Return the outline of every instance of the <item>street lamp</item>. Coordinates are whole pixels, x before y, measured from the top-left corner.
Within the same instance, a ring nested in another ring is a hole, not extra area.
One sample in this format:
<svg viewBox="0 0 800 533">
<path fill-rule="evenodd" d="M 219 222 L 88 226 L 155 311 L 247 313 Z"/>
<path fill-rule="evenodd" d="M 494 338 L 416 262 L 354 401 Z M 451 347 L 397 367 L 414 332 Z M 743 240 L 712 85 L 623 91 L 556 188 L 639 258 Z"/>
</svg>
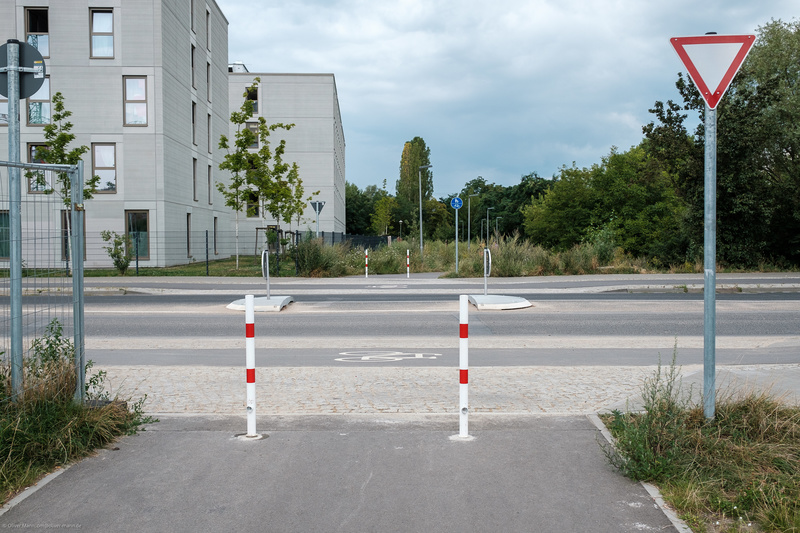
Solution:
<svg viewBox="0 0 800 533">
<path fill-rule="evenodd" d="M 420 251 L 420 259 L 423 255 L 423 232 L 422 209 L 422 194 L 421 177 L 421 173 L 423 169 L 427 169 L 433 166 L 429 164 L 425 165 L 419 166 L 418 173 L 419 171 L 419 213 L 420 223 L 419 227 L 420 235 L 419 241 Z"/>
<path fill-rule="evenodd" d="M 400 225 L 399 234 L 399 240 L 402 240 L 402 227 L 403 221 L 401 220 L 399 220 L 399 227 Z"/>
<path fill-rule="evenodd" d="M 468 196 L 468 237 L 467 241 L 468 247 L 468 251 L 469 253 L 471 236 L 470 233 L 471 211 L 471 197 L 479 196 L 479 194 L 472 194 Z"/>
<path fill-rule="evenodd" d="M 504 218 L 502 217 L 496 217 L 496 227 L 495 229 L 496 237 L 498 240 L 499 242 L 498 224 L 498 220 Z"/>
<path fill-rule="evenodd" d="M 493 210 L 495 208 L 493 207 L 488 207 L 487 209 L 486 224 L 486 238 L 487 236 L 486 243 L 487 248 L 489 244 L 489 225 L 490 221 L 489 216 L 489 210 Z"/>
</svg>

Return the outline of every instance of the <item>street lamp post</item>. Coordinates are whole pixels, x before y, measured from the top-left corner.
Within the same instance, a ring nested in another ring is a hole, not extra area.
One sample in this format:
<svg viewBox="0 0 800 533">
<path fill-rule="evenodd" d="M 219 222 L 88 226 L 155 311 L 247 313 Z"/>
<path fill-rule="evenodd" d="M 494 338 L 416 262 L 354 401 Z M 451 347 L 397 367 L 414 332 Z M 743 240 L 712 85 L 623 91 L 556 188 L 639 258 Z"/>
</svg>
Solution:
<svg viewBox="0 0 800 533">
<path fill-rule="evenodd" d="M 499 241 L 498 224 L 498 220 L 504 218 L 502 217 L 496 217 L 496 227 L 495 229 L 496 237 Z"/>
<path fill-rule="evenodd" d="M 468 253 L 470 249 L 470 244 L 471 236 L 470 232 L 471 214 L 471 197 L 480 196 L 477 194 L 473 194 L 468 196 L 468 231 L 468 237 L 467 241 L 468 247 Z"/>
<path fill-rule="evenodd" d="M 487 248 L 489 244 L 489 236 L 490 238 L 489 231 L 489 226 L 490 222 L 489 215 L 489 210 L 493 210 L 495 208 L 493 207 L 488 207 L 487 209 L 486 224 L 486 238 L 487 236 L 486 243 Z"/>
<path fill-rule="evenodd" d="M 402 227 L 403 221 L 401 220 L 399 220 L 399 228 L 400 226 L 399 233 L 399 240 L 402 240 Z"/>
<path fill-rule="evenodd" d="M 423 252 L 423 232 L 422 209 L 422 194 L 421 177 L 421 173 L 423 169 L 427 169 L 433 166 L 429 164 L 425 165 L 419 166 L 418 172 L 419 176 L 419 216 L 420 222 L 419 226 L 420 236 L 419 240 L 420 252 L 420 257 L 422 260 Z"/>
</svg>

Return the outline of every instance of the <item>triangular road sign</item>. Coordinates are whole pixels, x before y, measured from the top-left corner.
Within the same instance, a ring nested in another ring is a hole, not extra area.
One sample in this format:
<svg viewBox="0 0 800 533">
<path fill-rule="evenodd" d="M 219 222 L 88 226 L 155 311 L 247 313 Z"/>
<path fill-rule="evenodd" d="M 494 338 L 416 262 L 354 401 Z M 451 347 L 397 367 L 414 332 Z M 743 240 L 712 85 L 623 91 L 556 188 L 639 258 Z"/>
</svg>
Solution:
<svg viewBox="0 0 800 533">
<path fill-rule="evenodd" d="M 689 37 L 674 37 L 669 40 L 710 109 L 714 109 L 722 98 L 753 45 L 755 41 L 755 35 L 724 35 L 708 34 L 708 35 Z"/>
</svg>

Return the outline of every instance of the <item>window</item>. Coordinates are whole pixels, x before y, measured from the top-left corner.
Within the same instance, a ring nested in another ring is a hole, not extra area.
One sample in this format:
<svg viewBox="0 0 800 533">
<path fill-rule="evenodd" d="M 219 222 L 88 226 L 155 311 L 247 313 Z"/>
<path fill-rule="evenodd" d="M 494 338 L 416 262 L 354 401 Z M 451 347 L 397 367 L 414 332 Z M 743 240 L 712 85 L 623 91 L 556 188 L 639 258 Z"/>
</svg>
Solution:
<svg viewBox="0 0 800 533">
<path fill-rule="evenodd" d="M 113 11 L 109 9 L 92 9 L 90 13 L 91 20 L 90 53 L 91 58 L 114 58 L 114 53 L 113 16 Z"/>
<path fill-rule="evenodd" d="M 198 144 L 196 143 L 196 118 L 197 104 L 194 102 L 192 102 L 191 107 L 191 117 L 192 137 L 192 141 L 194 145 Z"/>
<path fill-rule="evenodd" d="M 206 32 L 206 46 L 207 50 L 211 50 L 210 43 L 210 13 L 207 9 L 206 14 L 206 24 L 205 28 Z"/>
<path fill-rule="evenodd" d="M 212 129 L 211 116 L 210 112 L 207 116 L 207 131 L 208 143 L 207 150 L 210 155 L 213 151 L 213 142 Z"/>
<path fill-rule="evenodd" d="M 195 31 L 195 18 L 194 14 L 195 10 L 195 2 L 196 1 L 192 0 L 190 2 L 190 27 L 193 32 Z"/>
<path fill-rule="evenodd" d="M 8 126 L 8 100 L 0 95 L 0 126 Z"/>
<path fill-rule="evenodd" d="M 249 218 L 259 218 L 259 197 L 257 192 L 251 191 L 245 191 L 246 207 L 246 216 Z"/>
<path fill-rule="evenodd" d="M 191 45 L 191 84 L 193 88 L 196 88 L 196 64 L 195 60 L 196 52 L 196 47 L 193 45 Z"/>
<path fill-rule="evenodd" d="M 52 191 L 52 172 L 48 171 L 31 171 L 28 175 L 28 193 L 43 193 Z M 27 151 L 28 157 L 28 162 L 33 163 L 46 163 L 42 157 L 42 151 L 47 150 L 48 146 L 46 144 L 34 143 L 29 143 Z"/>
<path fill-rule="evenodd" d="M 215 255 L 219 254 L 217 242 L 218 219 L 219 218 L 215 216 L 213 219 L 213 247 Z"/>
<path fill-rule="evenodd" d="M 92 145 L 92 174 L 100 177 L 97 193 L 116 193 L 117 189 L 116 169 L 115 148 L 115 144 L 111 143 L 96 143 Z"/>
<path fill-rule="evenodd" d="M 146 76 L 127 76 L 123 78 L 124 119 L 124 125 L 129 126 L 147 126 L 147 101 L 146 80 Z"/>
<path fill-rule="evenodd" d="M 45 77 L 42 85 L 37 92 L 28 99 L 28 117 L 27 121 L 28 125 L 45 125 L 50 123 L 51 114 L 50 93 L 50 88 L 49 77 Z"/>
<path fill-rule="evenodd" d="M 246 99 L 252 103 L 253 109 L 253 114 L 258 114 L 258 87 L 248 87 L 246 90 Z"/>
<path fill-rule="evenodd" d="M 207 62 L 206 76 L 207 88 L 207 101 L 211 103 L 211 97 L 212 93 L 211 86 L 211 66 L 210 62 Z"/>
<path fill-rule="evenodd" d="M 191 258 L 191 214 L 187 213 L 186 218 L 186 243 L 187 257 Z"/>
<path fill-rule="evenodd" d="M 10 255 L 10 219 L 8 210 L 2 210 L 0 213 L 0 259 L 9 259 Z M 216 216 L 214 220 L 215 233 L 214 231 L 215 245 L 216 250 Z"/>
<path fill-rule="evenodd" d="M 67 261 L 71 259 L 70 241 L 68 237 L 70 233 L 72 226 L 71 212 L 65 209 L 61 211 L 61 258 L 63 261 Z M 84 220 L 82 237 L 83 243 L 83 258 L 86 259 L 86 225 L 83 211 L 75 211 Z"/>
<path fill-rule="evenodd" d="M 197 202 L 197 159 L 193 157 L 192 164 L 193 162 L 192 173 L 192 182 L 193 200 Z"/>
<path fill-rule="evenodd" d="M 125 211 L 126 221 L 126 233 L 130 238 L 133 248 L 132 252 L 133 258 L 149 260 L 149 211 Z"/>
<path fill-rule="evenodd" d="M 49 35 L 48 12 L 47 8 L 28 8 L 26 11 L 26 37 L 27 43 L 37 49 L 43 57 L 49 57 Z"/>
<path fill-rule="evenodd" d="M 208 164 L 207 173 L 207 178 L 208 200 L 208 204 L 211 205 L 213 204 L 213 199 L 212 176 L 212 166 Z"/>
<path fill-rule="evenodd" d="M 246 126 L 255 136 L 253 143 L 248 147 L 254 149 L 259 149 L 259 136 L 258 123 L 247 123 Z"/>
</svg>

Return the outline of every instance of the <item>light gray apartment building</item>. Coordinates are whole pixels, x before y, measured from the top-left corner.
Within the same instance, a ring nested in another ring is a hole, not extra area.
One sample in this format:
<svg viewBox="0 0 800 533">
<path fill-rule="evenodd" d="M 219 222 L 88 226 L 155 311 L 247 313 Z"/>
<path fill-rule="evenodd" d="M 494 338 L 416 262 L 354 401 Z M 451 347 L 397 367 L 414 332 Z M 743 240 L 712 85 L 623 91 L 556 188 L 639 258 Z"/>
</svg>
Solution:
<svg viewBox="0 0 800 533">
<path fill-rule="evenodd" d="M 228 22 L 214 0 L 3 0 L 0 4 L 0 42 L 13 38 L 37 47 L 45 59 L 47 78 L 38 93 L 20 103 L 20 141 L 22 161 L 34 161 L 37 147 L 44 143 L 43 128 L 52 114 L 52 94 L 62 92 L 77 137 L 71 146 L 88 145 L 91 151 L 84 156 L 86 177 L 100 175 L 100 190 L 85 204 L 86 267 L 111 267 L 99 235 L 105 229 L 138 237 L 139 261 L 144 266 L 167 266 L 205 259 L 208 248 L 213 260 L 234 254 L 234 215 L 215 185 L 230 178 L 218 168 L 225 154 L 217 147 L 221 135 L 230 135 L 229 112 L 240 107 L 242 86 L 253 80 L 228 73 Z M 319 200 L 327 201 L 320 222 L 321 230 L 344 231 L 344 142 L 333 75 L 261 75 L 262 111 L 269 122 L 294 122 L 298 127 L 287 134 L 288 161 L 297 161 L 307 192 L 320 190 Z M 240 253 L 251 251 L 256 244 L 254 230 L 264 222 L 239 217 L 251 226 L 240 232 Z M 3 118 L 9 103 L 0 96 L 0 159 L 7 160 L 8 142 Z M 40 186 L 23 178 L 23 200 L 42 194 Z M 314 214 L 310 206 L 303 218 L 307 230 L 314 227 Z M 4 216 L 0 205 L 0 226 Z"/>
<path fill-rule="evenodd" d="M 278 129 L 270 137 L 271 146 L 275 146 L 283 139 L 287 140 L 284 161 L 297 162 L 306 195 L 319 191 L 313 200 L 326 202 L 319 216 L 320 231 L 345 233 L 345 142 L 334 74 L 295 74 L 251 73 L 243 63 L 237 62 L 229 66 L 230 111 L 239 111 L 247 93 L 255 111 L 251 127 L 256 127 L 258 118 L 263 116 L 269 124 L 282 123 L 295 125 L 290 131 Z M 277 223 L 266 214 L 267 219 L 263 221 L 264 210 L 251 208 L 249 217 L 242 217 L 245 236 L 256 235 L 256 227 L 271 227 Z M 294 220 L 288 227 L 281 223 L 280 230 L 316 231 L 316 214 L 309 205 L 298 223 Z M 255 78 L 261 79 L 256 91 L 251 90 Z M 235 125 L 231 125 L 230 139 L 236 134 Z"/>
</svg>

